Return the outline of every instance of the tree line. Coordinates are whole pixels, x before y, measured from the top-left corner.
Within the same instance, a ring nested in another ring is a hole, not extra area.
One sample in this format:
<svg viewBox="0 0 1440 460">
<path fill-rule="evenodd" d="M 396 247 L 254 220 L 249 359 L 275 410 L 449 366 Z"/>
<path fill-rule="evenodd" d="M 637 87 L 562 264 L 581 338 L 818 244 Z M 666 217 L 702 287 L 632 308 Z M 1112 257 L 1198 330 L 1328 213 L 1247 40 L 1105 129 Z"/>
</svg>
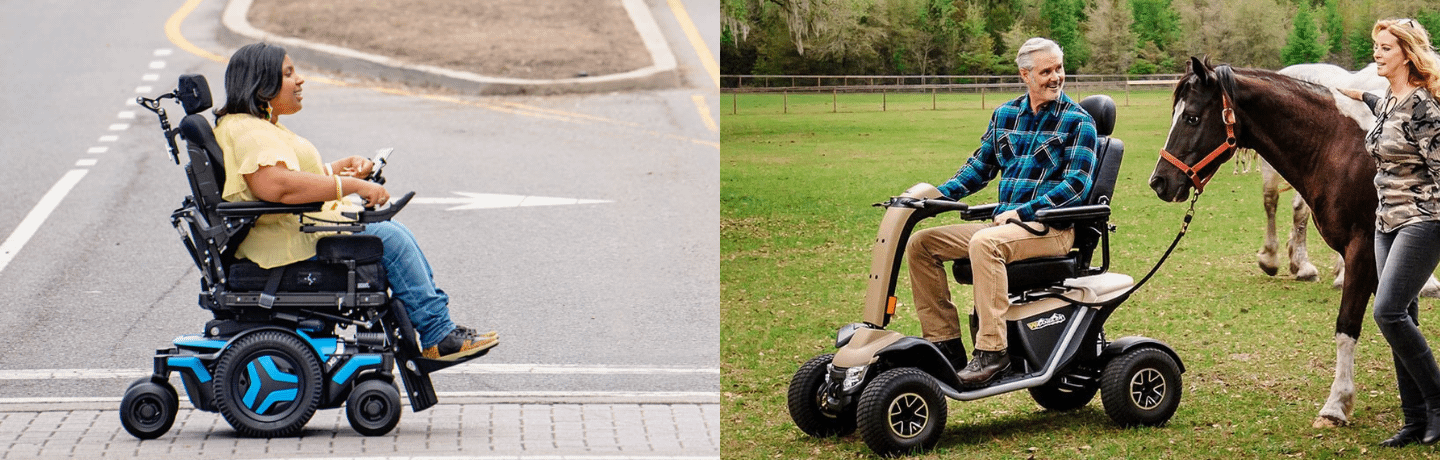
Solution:
<svg viewBox="0 0 1440 460">
<path fill-rule="evenodd" d="M 1377 19 L 1409 17 L 1415 19 L 1433 33 L 1440 32 L 1440 6 L 1429 0 L 721 0 L 721 73 L 740 75 L 1016 75 L 1015 52 L 1026 39 L 1040 35 L 1054 40 L 1064 48 L 1067 73 L 1128 74 L 1179 73 L 1189 56 L 1209 56 L 1217 63 L 1273 69 L 1296 63 L 1327 62 L 1354 70 L 1372 62 L 1370 30 Z"/>
</svg>

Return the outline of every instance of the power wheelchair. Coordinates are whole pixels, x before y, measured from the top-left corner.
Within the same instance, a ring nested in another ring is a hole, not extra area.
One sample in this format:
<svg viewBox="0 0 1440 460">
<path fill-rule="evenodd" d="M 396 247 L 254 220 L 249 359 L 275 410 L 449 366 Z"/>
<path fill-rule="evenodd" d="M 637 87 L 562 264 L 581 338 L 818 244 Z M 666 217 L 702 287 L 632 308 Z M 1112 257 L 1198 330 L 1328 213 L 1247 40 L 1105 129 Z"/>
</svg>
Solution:
<svg viewBox="0 0 1440 460">
<path fill-rule="evenodd" d="M 438 403 L 429 373 L 483 356 L 490 350 L 448 362 L 422 358 L 418 337 L 401 302 L 389 294 L 380 238 L 355 234 L 368 224 L 388 220 L 405 206 L 415 193 L 409 192 L 384 209 L 354 213 L 354 222 L 320 222 L 304 214 L 321 210 L 322 203 L 293 205 L 263 202 L 226 202 L 221 199 L 225 175 L 223 154 L 214 137 L 211 123 L 200 113 L 213 105 L 207 81 L 201 74 L 181 75 L 176 90 L 153 99 L 141 97 L 136 102 L 157 115 L 173 161 L 180 164 L 176 135 L 185 140 L 188 163 L 184 167 L 191 191 L 170 218 L 201 275 L 198 304 L 214 314 L 201 333 L 178 336 L 170 347 L 156 350 L 153 374 L 131 383 L 121 401 L 120 416 L 125 429 L 140 440 L 163 436 L 175 422 L 179 395 L 168 379 L 172 372 L 177 373 L 194 408 L 219 413 L 242 436 L 267 437 L 291 436 L 300 431 L 318 409 L 345 407 L 350 426 L 363 435 L 376 436 L 390 432 L 399 422 L 402 403 L 393 373 L 397 367 L 412 409 L 418 413 Z M 264 214 L 300 214 L 303 232 L 340 232 L 319 240 L 315 259 L 266 270 L 233 254 L 256 220 Z M 173 98 L 187 113 L 173 130 L 161 101 Z M 382 154 L 370 179 L 384 184 Z"/>
</svg>

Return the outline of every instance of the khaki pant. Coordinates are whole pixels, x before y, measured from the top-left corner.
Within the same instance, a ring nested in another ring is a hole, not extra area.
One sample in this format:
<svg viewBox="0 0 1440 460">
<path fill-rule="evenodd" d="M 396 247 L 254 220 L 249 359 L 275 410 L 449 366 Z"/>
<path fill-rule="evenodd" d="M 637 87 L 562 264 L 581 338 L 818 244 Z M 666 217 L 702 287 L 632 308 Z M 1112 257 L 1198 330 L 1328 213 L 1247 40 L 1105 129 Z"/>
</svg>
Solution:
<svg viewBox="0 0 1440 460">
<path fill-rule="evenodd" d="M 924 337 L 930 341 L 937 342 L 961 337 L 960 318 L 951 297 L 945 262 L 967 258 L 971 261 L 974 283 L 974 300 L 979 326 L 974 347 L 979 350 L 998 351 L 1006 349 L 1006 333 L 1003 316 L 1010 306 L 1005 263 L 1039 257 L 1065 255 L 1074 242 L 1074 229 L 1051 229 L 1044 235 L 1037 236 L 1014 224 L 969 223 L 929 228 L 913 234 L 906 249 L 914 301 Z M 1039 224 L 1026 223 L 1034 228 Z"/>
</svg>

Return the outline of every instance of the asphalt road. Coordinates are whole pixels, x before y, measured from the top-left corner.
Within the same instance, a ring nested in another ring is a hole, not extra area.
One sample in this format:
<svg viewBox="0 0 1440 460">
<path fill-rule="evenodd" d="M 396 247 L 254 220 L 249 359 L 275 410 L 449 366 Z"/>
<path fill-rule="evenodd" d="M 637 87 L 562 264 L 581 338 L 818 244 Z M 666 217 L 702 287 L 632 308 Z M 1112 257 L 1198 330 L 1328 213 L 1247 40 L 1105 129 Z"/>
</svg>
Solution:
<svg viewBox="0 0 1440 460">
<path fill-rule="evenodd" d="M 316 145 L 328 160 L 395 146 L 387 174 L 393 195 L 412 190 L 427 198 L 464 197 L 456 192 L 587 199 L 600 203 L 451 210 L 453 204 L 413 204 L 397 218 L 415 232 L 436 271 L 438 283 L 452 296 L 452 317 L 465 325 L 500 330 L 503 344 L 467 371 L 435 375 L 438 391 L 718 392 L 718 95 L 716 82 L 671 4 L 650 4 L 684 71 L 684 87 L 650 91 L 534 98 L 427 97 L 310 80 L 305 86 L 305 109 L 281 121 Z M 0 359 L 0 398 L 119 397 L 132 377 L 104 378 L 104 372 L 149 369 L 152 353 L 178 335 L 198 332 L 209 314 L 195 304 L 200 279 L 167 219 L 188 190 L 182 169 L 169 161 L 155 116 L 126 101 L 167 92 L 181 73 L 203 73 L 221 95 L 223 65 L 180 50 L 163 31 L 180 1 L 99 2 L 61 1 L 0 3 L 0 80 L 8 83 L 0 105 L 0 236 L 15 246 L 28 215 L 35 232 L 16 253 L 0 255 L 0 330 L 6 345 Z M 198 46 L 229 56 L 213 39 L 222 2 L 207 0 L 187 19 L 181 32 Z M 692 0 L 681 3 L 710 52 L 718 50 L 718 4 Z M 77 179 L 46 216 L 42 198 L 66 178 Z M 26 378 L 36 369 L 71 369 L 79 377 Z"/>
</svg>

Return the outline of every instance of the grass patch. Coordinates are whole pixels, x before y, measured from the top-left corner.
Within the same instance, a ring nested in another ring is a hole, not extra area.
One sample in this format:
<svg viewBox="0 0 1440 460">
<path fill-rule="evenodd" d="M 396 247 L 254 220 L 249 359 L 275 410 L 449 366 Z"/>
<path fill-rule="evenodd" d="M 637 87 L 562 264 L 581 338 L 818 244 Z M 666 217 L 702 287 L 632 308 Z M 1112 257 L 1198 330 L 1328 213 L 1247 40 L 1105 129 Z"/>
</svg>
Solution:
<svg viewBox="0 0 1440 460">
<path fill-rule="evenodd" d="M 1316 430 L 1309 426 L 1329 392 L 1335 354 L 1334 325 L 1340 294 L 1327 280 L 1336 259 L 1311 229 L 1312 254 L 1325 282 L 1307 283 L 1261 274 L 1254 261 L 1264 229 L 1259 174 L 1234 175 L 1224 166 L 1200 201 L 1191 231 L 1153 281 L 1118 309 L 1107 325 L 1108 336 L 1144 335 L 1169 343 L 1185 361 L 1184 394 L 1179 411 L 1165 428 L 1120 429 L 1105 416 L 1098 398 L 1074 413 L 1044 412 L 1024 391 L 970 402 L 951 401 L 947 428 L 937 450 L 917 458 L 1205 458 L 1228 457 L 1354 458 L 1379 454 L 1407 457 L 1436 455 L 1428 446 L 1381 452 L 1374 444 L 1397 430 L 1400 420 L 1389 347 L 1367 318 L 1356 356 L 1357 400 L 1351 427 Z M 835 329 L 859 319 L 869 252 L 882 212 L 870 206 L 919 182 L 939 183 L 949 178 L 975 148 L 999 96 L 991 95 L 984 110 L 977 100 L 952 102 L 953 107 L 930 111 L 930 95 L 889 95 L 884 113 L 870 95 L 841 95 L 838 113 L 832 113 L 831 96 L 746 95 L 741 95 L 734 115 L 726 106 L 721 135 L 721 257 L 722 451 L 727 459 L 866 458 L 872 455 L 858 436 L 813 440 L 792 425 L 785 406 L 785 391 L 792 373 L 807 359 L 832 350 Z M 1111 270 L 1141 278 L 1158 259 L 1179 228 L 1186 205 L 1160 202 L 1146 184 L 1170 122 L 1170 92 L 1154 91 L 1115 95 L 1119 104 L 1115 138 L 1125 140 L 1127 156 L 1116 188 Z M 898 295 L 903 303 L 890 327 L 908 335 L 920 334 L 904 270 Z M 964 201 L 976 204 L 994 201 L 994 187 Z M 1436 301 L 1423 299 L 1421 316 L 1434 319 Z M 956 304 L 970 303 L 970 288 L 955 287 Z M 958 223 L 953 213 L 921 225 Z M 1432 319 L 1422 326 L 1429 337 L 1440 337 Z"/>
</svg>

